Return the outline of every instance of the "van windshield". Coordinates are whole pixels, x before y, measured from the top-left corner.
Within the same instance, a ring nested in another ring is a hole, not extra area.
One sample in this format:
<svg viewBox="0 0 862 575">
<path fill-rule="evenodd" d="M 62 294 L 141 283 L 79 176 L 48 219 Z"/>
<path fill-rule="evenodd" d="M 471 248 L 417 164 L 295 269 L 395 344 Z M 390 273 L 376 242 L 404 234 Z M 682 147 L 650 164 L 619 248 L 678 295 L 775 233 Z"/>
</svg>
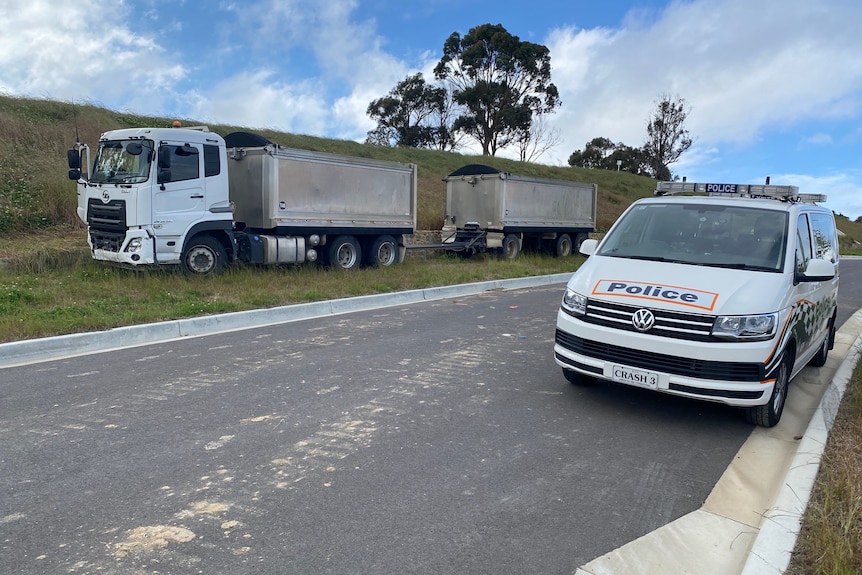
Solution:
<svg viewBox="0 0 862 575">
<path fill-rule="evenodd" d="M 788 222 L 787 212 L 777 210 L 767 210 L 748 207 L 709 204 L 647 203 L 634 207 L 612 228 L 596 253 L 603 256 L 663 261 L 696 265 L 780 272 L 784 261 Z"/>
</svg>

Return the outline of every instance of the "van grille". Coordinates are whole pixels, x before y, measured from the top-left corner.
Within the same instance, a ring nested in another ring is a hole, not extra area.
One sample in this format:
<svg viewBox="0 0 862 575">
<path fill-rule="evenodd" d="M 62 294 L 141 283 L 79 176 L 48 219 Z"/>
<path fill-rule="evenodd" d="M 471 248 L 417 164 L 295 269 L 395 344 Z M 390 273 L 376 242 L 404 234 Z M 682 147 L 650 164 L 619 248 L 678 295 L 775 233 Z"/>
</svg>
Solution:
<svg viewBox="0 0 862 575">
<path fill-rule="evenodd" d="M 676 312 L 666 310 L 647 308 L 652 312 L 655 318 L 655 325 L 644 335 L 661 336 L 671 338 L 695 341 L 725 341 L 711 335 L 712 328 L 715 320 L 714 316 Z M 642 333 L 635 329 L 632 323 L 632 314 L 645 307 L 627 305 L 591 299 L 588 299 L 586 313 L 582 315 L 571 314 L 579 320 L 589 323 L 626 331 Z"/>
<path fill-rule="evenodd" d="M 555 339 L 556 343 L 566 349 L 578 354 L 607 362 L 694 378 L 730 381 L 751 382 L 765 380 L 762 363 L 723 362 L 711 361 L 653 353 L 593 341 L 581 338 L 557 329 Z"/>
</svg>

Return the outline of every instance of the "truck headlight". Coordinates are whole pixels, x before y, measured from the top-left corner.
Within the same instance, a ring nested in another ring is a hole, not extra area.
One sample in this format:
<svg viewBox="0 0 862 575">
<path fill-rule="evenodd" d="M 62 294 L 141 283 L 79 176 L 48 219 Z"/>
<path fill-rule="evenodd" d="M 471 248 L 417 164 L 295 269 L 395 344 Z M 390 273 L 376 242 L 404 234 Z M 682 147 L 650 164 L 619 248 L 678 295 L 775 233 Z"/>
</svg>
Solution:
<svg viewBox="0 0 862 575">
<path fill-rule="evenodd" d="M 716 337 L 727 339 L 736 339 L 754 341 L 767 340 L 774 336 L 777 324 L 777 313 L 742 316 L 719 316 L 714 325 L 712 333 Z"/>
<path fill-rule="evenodd" d="M 129 253 L 134 253 L 140 251 L 142 247 L 142 238 L 134 238 L 129 241 L 125 251 Z"/>
<path fill-rule="evenodd" d="M 587 298 L 584 296 L 568 288 L 567 289 L 562 301 L 562 305 L 565 309 L 570 311 L 570 312 L 582 315 L 586 313 Z"/>
</svg>

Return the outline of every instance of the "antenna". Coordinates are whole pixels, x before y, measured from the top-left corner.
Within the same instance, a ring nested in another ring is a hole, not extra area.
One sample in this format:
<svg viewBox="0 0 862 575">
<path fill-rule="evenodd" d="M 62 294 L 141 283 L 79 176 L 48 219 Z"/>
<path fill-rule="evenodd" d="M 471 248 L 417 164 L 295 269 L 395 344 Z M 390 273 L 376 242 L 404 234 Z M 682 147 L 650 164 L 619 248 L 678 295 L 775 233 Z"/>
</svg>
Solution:
<svg viewBox="0 0 862 575">
<path fill-rule="evenodd" d="M 77 109 L 75 105 L 73 103 L 73 113 L 75 128 L 76 144 L 80 144 L 79 134 L 77 120 Z"/>
</svg>

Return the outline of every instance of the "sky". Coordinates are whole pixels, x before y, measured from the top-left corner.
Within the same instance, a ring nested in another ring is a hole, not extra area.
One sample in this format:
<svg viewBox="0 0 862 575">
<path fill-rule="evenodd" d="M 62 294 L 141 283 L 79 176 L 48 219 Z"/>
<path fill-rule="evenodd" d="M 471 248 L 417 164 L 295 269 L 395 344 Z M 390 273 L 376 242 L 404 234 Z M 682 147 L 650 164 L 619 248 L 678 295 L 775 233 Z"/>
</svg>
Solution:
<svg viewBox="0 0 862 575">
<path fill-rule="evenodd" d="M 535 161 L 566 166 L 569 155 L 597 136 L 638 148 L 644 144 L 648 119 L 662 98 L 683 99 L 690 111 L 684 125 L 695 142 L 671 168 L 673 174 L 694 182 L 765 183 L 797 185 L 802 192 L 827 194 L 826 206 L 854 220 L 862 215 L 862 6 L 858 0 L 544 0 L 177 0 L 169 3 L 156 0 L 0 0 L 0 94 L 100 105 L 116 111 L 360 141 L 376 126 L 366 113 L 369 102 L 385 95 L 407 76 L 421 71 L 429 82 L 447 37 L 486 23 L 501 24 L 512 36 L 550 48 L 552 81 L 558 88 L 562 106 L 544 121 L 558 136 L 558 144 Z M 499 151 L 500 156 L 517 157 L 517 149 Z"/>
</svg>

